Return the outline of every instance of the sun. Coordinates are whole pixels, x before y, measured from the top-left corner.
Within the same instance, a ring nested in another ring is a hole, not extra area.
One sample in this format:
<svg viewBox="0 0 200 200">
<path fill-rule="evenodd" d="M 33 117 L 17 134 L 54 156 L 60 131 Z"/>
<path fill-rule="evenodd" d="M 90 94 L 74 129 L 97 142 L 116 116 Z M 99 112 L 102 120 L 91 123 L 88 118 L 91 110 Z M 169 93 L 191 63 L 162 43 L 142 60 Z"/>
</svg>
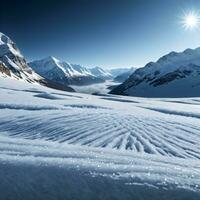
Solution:
<svg viewBox="0 0 200 200">
<path fill-rule="evenodd" d="M 184 13 L 184 16 L 182 18 L 182 22 L 181 20 L 182 25 L 184 28 L 184 29 L 188 30 L 192 30 L 198 27 L 200 23 L 200 17 L 197 13 L 193 12 L 188 12 L 190 13 Z"/>
</svg>

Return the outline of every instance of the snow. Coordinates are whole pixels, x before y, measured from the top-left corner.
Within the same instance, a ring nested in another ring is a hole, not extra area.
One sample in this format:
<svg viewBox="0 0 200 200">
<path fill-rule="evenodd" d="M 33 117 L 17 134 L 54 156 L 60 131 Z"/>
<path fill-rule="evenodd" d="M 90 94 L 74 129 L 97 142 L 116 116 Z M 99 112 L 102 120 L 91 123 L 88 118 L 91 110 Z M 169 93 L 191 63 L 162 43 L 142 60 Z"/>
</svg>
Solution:
<svg viewBox="0 0 200 200">
<path fill-rule="evenodd" d="M 113 195 L 117 199 L 125 198 L 130 199 L 134 197 L 141 198 L 141 195 L 147 199 L 149 193 L 153 199 L 158 199 L 158 193 L 163 194 L 163 199 L 172 198 L 181 199 L 187 197 L 194 199 L 198 197 L 200 174 L 200 170 L 193 159 L 186 163 L 181 159 L 168 158 L 167 161 L 164 157 L 143 155 L 139 155 L 134 153 L 112 150 L 82 147 L 38 140 L 34 140 L 16 139 L 4 137 L 0 137 L 2 152 L 0 156 L 1 180 L 1 187 L 10 186 L 5 191 L 1 191 L 1 197 L 9 192 L 9 196 L 15 195 L 20 196 L 24 199 L 30 195 L 37 194 L 39 199 L 49 196 L 53 199 L 60 197 L 65 198 L 70 195 L 68 198 L 83 199 L 91 199 L 97 197 L 97 199 L 112 199 Z M 11 185 L 14 179 L 17 190 L 13 192 Z M 107 194 L 106 198 L 97 196 L 102 192 Z M 114 191 L 118 191 L 116 196 Z M 43 192 L 44 187 L 46 192 Z M 95 188 L 99 188 L 97 191 Z"/>
<path fill-rule="evenodd" d="M 92 199 L 162 199 L 200 199 L 200 129 L 199 125 L 200 121 L 200 98 L 178 98 L 174 99 L 166 98 L 161 99 L 147 98 L 126 97 L 111 95 L 93 95 L 58 91 L 38 85 L 25 83 L 8 78 L 0 78 L 0 181 L 0 190 L 2 199 Z"/>
</svg>

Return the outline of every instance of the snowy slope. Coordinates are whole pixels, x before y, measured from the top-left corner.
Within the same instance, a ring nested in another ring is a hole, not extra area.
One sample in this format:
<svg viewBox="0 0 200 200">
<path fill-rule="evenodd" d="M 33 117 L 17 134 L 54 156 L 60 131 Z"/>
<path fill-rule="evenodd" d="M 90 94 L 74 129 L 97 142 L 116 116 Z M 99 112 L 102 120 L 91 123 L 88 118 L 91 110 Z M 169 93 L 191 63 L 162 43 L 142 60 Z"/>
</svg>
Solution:
<svg viewBox="0 0 200 200">
<path fill-rule="evenodd" d="M 87 85 L 89 84 L 103 82 L 104 80 L 94 75 L 86 68 L 82 66 L 74 64 L 70 64 L 66 62 L 61 61 L 51 56 L 40 60 L 29 63 L 33 70 L 34 70 L 39 74 L 44 77 L 50 80 L 52 80 L 65 85 Z"/>
<path fill-rule="evenodd" d="M 98 147 L 105 147 L 126 150 L 143 153 L 161 155 L 170 157 L 191 158 L 199 159 L 200 149 L 198 148 L 200 140 L 197 136 L 200 134 L 199 123 L 200 112 L 199 109 L 199 98 L 183 99 L 165 99 L 159 100 L 153 99 L 125 98 L 107 95 L 99 96 L 95 96 L 83 94 L 71 94 L 48 90 L 31 86 L 20 88 L 7 85 L 7 79 L 1 81 L 1 92 L 0 107 L 1 111 L 0 122 L 0 130 L 10 135 L 18 136 L 32 139 L 39 138 L 73 144 L 77 144 Z M 22 115 L 25 111 L 25 116 Z"/>
<path fill-rule="evenodd" d="M 47 142 L 39 140 L 14 139 L 6 137 L 0 137 L 2 153 L 0 155 L 0 183 L 1 199 L 13 199 L 17 200 L 30 199 L 50 199 L 54 200 L 61 199 L 92 200 L 92 199 L 105 200 L 110 200 L 114 199 L 119 200 L 123 199 L 130 200 L 134 199 L 153 200 L 182 200 L 187 199 L 194 200 L 198 200 L 200 196 L 199 190 L 200 178 L 200 173 L 199 162 L 194 160 L 175 159 L 156 156 L 141 155 L 129 152 L 93 148 L 89 147 L 82 147 L 56 143 L 58 142 Z"/>
<path fill-rule="evenodd" d="M 121 94 L 134 96 L 151 97 L 191 97 L 200 96 L 200 80 L 200 48 L 192 50 L 193 49 L 187 49 L 183 52 L 180 53 L 172 52 L 166 55 L 161 58 L 156 62 L 152 62 L 148 63 L 145 67 L 137 70 L 121 85 L 113 90 L 111 93 L 116 94 Z"/>
<path fill-rule="evenodd" d="M 98 96 L 58 91 L 37 85 L 27 84 L 7 78 L 0 78 L 0 141 L 1 145 L 0 158 L 0 187 L 1 197 L 8 197 L 18 199 L 34 199 L 36 194 L 38 199 L 64 199 L 134 199 L 190 199 L 200 199 L 200 150 L 199 146 L 200 138 L 200 98 L 154 99 L 137 98 L 108 95 L 102 95 Z M 12 187 L 13 183 L 17 187 Z"/>
</svg>

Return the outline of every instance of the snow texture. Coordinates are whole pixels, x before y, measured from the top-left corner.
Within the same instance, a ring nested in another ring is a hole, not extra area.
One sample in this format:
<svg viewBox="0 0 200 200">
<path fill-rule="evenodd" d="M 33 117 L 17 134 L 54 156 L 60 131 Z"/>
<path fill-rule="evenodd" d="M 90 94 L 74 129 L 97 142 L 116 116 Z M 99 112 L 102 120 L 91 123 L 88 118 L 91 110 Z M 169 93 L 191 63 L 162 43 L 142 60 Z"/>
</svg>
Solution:
<svg viewBox="0 0 200 200">
<path fill-rule="evenodd" d="M 110 95 L 91 95 L 58 91 L 38 85 L 30 84 L 10 79 L 0 77 L 0 84 L 0 185 L 1 199 L 149 199 L 177 199 L 200 199 L 200 126 L 200 98 L 178 98 L 174 99 L 166 98 L 161 99 L 129 97 Z"/>
</svg>

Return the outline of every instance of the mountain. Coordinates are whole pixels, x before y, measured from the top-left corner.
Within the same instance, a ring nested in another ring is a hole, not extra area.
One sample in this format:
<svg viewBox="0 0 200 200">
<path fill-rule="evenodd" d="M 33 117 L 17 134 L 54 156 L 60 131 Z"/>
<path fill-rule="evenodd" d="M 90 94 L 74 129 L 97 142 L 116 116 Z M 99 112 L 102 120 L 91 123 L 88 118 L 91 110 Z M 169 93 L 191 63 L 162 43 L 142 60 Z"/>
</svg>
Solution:
<svg viewBox="0 0 200 200">
<path fill-rule="evenodd" d="M 114 77 L 118 77 L 117 76 L 127 72 L 130 71 L 130 68 L 114 68 L 107 71 Z"/>
<path fill-rule="evenodd" d="M 200 48 L 195 49 L 187 49 L 184 51 L 179 53 L 175 52 L 172 52 L 162 57 L 156 62 L 152 62 L 148 63 L 145 67 L 137 69 L 124 83 L 115 88 L 110 92 L 113 94 L 128 95 L 132 96 L 149 97 L 189 97 L 200 96 Z"/>
<path fill-rule="evenodd" d="M 93 75 L 98 77 L 104 80 L 108 80 L 113 79 L 113 77 L 111 73 L 108 73 L 110 72 L 99 67 L 95 67 L 88 70 L 90 70 L 90 71 Z"/>
<path fill-rule="evenodd" d="M 104 80 L 94 75 L 86 68 L 80 65 L 75 64 L 71 64 L 59 60 L 54 57 L 50 56 L 41 60 L 34 61 L 28 64 L 32 67 L 32 69 L 35 71 L 43 77 L 65 85 L 88 85 L 90 84 L 104 82 Z"/>
<path fill-rule="evenodd" d="M 5 76 L 13 77 L 14 78 L 24 80 L 30 82 L 35 82 L 41 79 L 43 79 L 33 71 L 28 65 L 26 61 L 20 52 L 16 45 L 9 37 L 4 34 L 0 32 L 0 72 Z"/>
<path fill-rule="evenodd" d="M 122 83 L 123 82 L 127 79 L 128 79 L 131 74 L 133 74 L 133 73 L 136 69 L 137 68 L 132 68 L 127 71 L 120 74 L 114 78 L 114 81 Z"/>
</svg>

